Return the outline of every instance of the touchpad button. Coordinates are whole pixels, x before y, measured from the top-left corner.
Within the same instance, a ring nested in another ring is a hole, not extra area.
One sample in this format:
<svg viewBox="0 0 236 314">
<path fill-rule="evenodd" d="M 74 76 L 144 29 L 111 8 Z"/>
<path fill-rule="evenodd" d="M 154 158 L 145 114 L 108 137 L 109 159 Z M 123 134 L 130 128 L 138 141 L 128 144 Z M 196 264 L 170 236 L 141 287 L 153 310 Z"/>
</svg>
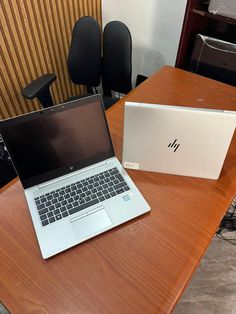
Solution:
<svg viewBox="0 0 236 314">
<path fill-rule="evenodd" d="M 105 210 L 106 209 L 102 209 L 88 215 L 73 222 L 72 221 L 72 226 L 74 230 L 76 235 L 79 240 L 87 237 L 91 235 L 95 234 L 99 231 L 107 227 L 112 224 L 112 223 L 108 215 Z"/>
</svg>

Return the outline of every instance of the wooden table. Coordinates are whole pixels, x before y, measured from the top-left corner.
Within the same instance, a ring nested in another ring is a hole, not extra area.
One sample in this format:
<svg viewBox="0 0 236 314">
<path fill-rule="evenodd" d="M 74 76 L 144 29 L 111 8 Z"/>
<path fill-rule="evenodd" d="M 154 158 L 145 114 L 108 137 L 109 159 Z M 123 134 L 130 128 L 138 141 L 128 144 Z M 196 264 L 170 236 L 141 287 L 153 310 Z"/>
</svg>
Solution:
<svg viewBox="0 0 236 314">
<path fill-rule="evenodd" d="M 3 189 L 0 198 L 0 301 L 13 313 L 170 313 L 183 292 L 200 260 L 207 248 L 236 190 L 236 137 L 235 134 L 218 181 L 130 170 L 129 173 L 153 209 L 150 213 L 125 224 L 47 260 L 41 258 L 40 253 L 21 185 L 17 179 Z M 107 115 L 117 156 L 121 158 L 122 140 L 123 110 L 124 100 L 166 104 L 236 110 L 236 88 L 171 67 L 164 67 L 109 110 Z"/>
</svg>

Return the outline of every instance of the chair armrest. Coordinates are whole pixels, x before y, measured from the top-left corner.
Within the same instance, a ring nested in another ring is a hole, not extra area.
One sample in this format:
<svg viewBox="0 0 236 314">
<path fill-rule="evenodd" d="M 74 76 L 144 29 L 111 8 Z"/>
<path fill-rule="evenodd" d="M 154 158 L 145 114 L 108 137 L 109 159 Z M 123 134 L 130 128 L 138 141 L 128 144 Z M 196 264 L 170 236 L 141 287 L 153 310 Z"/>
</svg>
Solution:
<svg viewBox="0 0 236 314">
<path fill-rule="evenodd" d="M 56 75 L 52 73 L 49 73 L 44 75 L 34 80 L 29 84 L 22 90 L 22 94 L 25 98 L 29 99 L 33 99 L 34 97 L 38 97 L 45 89 L 49 89 L 50 84 L 56 79 Z"/>
</svg>

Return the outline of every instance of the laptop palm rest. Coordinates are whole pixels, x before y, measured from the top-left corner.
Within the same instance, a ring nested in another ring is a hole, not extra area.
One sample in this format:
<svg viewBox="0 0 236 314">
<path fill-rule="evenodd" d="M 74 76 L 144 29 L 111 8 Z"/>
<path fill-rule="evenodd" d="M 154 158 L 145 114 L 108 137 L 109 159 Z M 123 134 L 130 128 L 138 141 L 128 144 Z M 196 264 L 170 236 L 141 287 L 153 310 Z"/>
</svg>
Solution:
<svg viewBox="0 0 236 314">
<path fill-rule="evenodd" d="M 73 229 L 78 239 L 80 240 L 89 236 L 95 234 L 99 231 L 107 227 L 112 224 L 112 223 L 108 215 L 105 210 L 105 209 L 100 207 L 98 210 L 94 209 L 92 213 L 89 212 L 81 216 L 79 216 L 76 220 L 76 217 L 72 220 L 71 221 Z"/>
</svg>

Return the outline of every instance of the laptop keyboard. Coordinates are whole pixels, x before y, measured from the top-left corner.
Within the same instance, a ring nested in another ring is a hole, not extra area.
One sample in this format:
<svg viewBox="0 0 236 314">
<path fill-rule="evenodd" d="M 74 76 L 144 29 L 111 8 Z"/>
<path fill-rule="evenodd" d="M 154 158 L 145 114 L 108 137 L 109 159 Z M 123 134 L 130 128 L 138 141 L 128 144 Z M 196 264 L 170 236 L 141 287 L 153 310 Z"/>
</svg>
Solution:
<svg viewBox="0 0 236 314">
<path fill-rule="evenodd" d="M 126 191 L 131 190 L 117 169 L 116 167 L 103 172 L 53 191 L 39 197 L 35 198 L 35 201 L 42 225 L 43 226 L 53 223 L 66 217 L 105 200 L 116 196 Z"/>
</svg>

